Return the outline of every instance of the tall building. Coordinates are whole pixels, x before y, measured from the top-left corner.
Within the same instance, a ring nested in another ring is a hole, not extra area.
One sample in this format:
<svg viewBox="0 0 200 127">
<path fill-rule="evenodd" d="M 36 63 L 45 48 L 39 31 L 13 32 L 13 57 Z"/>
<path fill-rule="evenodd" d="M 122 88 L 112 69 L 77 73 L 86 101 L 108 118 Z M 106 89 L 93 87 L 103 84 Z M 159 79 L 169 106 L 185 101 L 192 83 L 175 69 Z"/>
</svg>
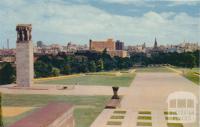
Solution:
<svg viewBox="0 0 200 127">
<path fill-rule="evenodd" d="M 44 46 L 42 41 L 37 41 L 37 47 L 43 47 Z"/>
<path fill-rule="evenodd" d="M 116 48 L 116 50 L 124 50 L 124 42 L 122 42 L 119 40 L 117 40 L 115 44 Z"/>
<path fill-rule="evenodd" d="M 107 51 L 110 51 L 115 50 L 115 41 L 114 43 L 113 39 L 108 39 L 105 41 L 94 41 L 90 40 L 89 49 L 91 50 L 100 51 L 104 51 L 102 50 L 107 49 Z"/>
<path fill-rule="evenodd" d="M 92 50 L 96 51 L 101 52 L 105 49 L 107 49 L 108 54 L 112 56 L 112 57 L 116 56 L 123 57 L 127 57 L 127 51 L 123 50 L 124 46 L 124 43 L 123 42 L 119 42 L 119 40 L 116 44 L 115 41 L 112 40 L 114 39 L 109 39 L 105 41 L 92 41 L 91 39 L 89 43 L 90 47 L 89 49 Z"/>
</svg>

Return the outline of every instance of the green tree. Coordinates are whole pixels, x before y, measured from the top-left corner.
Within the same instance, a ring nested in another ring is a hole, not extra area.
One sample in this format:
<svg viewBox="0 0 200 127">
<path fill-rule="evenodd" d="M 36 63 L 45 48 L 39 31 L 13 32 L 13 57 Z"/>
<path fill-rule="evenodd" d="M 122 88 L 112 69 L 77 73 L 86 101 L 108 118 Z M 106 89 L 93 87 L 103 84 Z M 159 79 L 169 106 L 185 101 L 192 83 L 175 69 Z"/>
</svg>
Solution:
<svg viewBox="0 0 200 127">
<path fill-rule="evenodd" d="M 35 77 L 46 77 L 51 76 L 52 72 L 52 65 L 51 64 L 47 64 L 41 61 L 36 61 L 34 65 Z"/>
<path fill-rule="evenodd" d="M 84 73 L 89 72 L 88 66 L 85 62 L 81 62 L 79 65 L 79 71 Z"/>
<path fill-rule="evenodd" d="M 88 67 L 90 72 L 96 72 L 96 66 L 95 61 L 91 61 L 90 60 L 89 65 Z"/>
<path fill-rule="evenodd" d="M 0 84 L 9 84 L 14 82 L 16 78 L 16 75 L 15 77 L 16 73 L 15 68 L 13 67 L 11 63 L 5 63 L 0 70 Z"/>
<path fill-rule="evenodd" d="M 60 74 L 60 70 L 57 68 L 53 67 L 52 70 L 52 76 L 59 76 Z"/>
<path fill-rule="evenodd" d="M 96 63 L 96 69 L 98 72 L 103 70 L 104 68 L 104 64 L 102 59 L 99 59 Z"/>
<path fill-rule="evenodd" d="M 62 73 L 65 74 L 71 74 L 71 70 L 72 72 L 71 67 L 69 64 L 68 64 L 64 65 L 64 67 L 62 69 Z"/>
<path fill-rule="evenodd" d="M 195 66 L 195 56 L 193 54 L 187 53 L 185 57 L 185 63 L 187 67 L 192 68 Z"/>
</svg>

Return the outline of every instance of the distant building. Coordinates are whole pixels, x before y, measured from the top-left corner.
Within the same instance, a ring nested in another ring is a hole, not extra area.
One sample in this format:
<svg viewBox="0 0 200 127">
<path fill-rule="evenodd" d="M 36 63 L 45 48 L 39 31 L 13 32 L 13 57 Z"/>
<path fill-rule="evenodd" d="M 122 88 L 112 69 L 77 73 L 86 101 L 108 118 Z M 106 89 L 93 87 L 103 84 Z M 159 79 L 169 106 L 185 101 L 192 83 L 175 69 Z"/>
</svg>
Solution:
<svg viewBox="0 0 200 127">
<path fill-rule="evenodd" d="M 118 40 L 117 40 L 115 44 L 116 48 L 116 50 L 124 50 L 124 42 L 122 42 Z"/>
<path fill-rule="evenodd" d="M 129 46 L 128 45 L 127 50 L 129 54 L 140 53 L 145 53 L 146 51 L 146 44 L 144 43 L 143 45 Z"/>
<path fill-rule="evenodd" d="M 91 50 L 100 51 L 104 51 L 102 50 L 107 49 L 107 51 L 111 51 L 115 50 L 115 41 L 114 43 L 113 39 L 108 39 L 105 41 L 94 41 L 90 40 L 89 45 L 89 49 Z"/>
<path fill-rule="evenodd" d="M 105 41 L 92 41 L 91 39 L 89 43 L 90 47 L 90 51 L 96 51 L 101 52 L 105 49 L 106 49 L 109 55 L 113 57 L 116 56 L 123 57 L 127 57 L 127 51 L 123 50 L 124 48 L 124 43 L 119 41 L 115 42 L 115 41 L 112 40 L 114 39 L 108 39 Z"/>
<path fill-rule="evenodd" d="M 44 45 L 42 41 L 37 41 L 37 47 L 43 47 Z"/>
<path fill-rule="evenodd" d="M 116 56 L 123 57 L 123 58 L 128 56 L 127 51 L 123 50 L 115 50 L 111 51 L 108 51 L 108 54 L 113 57 Z"/>
<path fill-rule="evenodd" d="M 65 50 L 68 52 L 76 52 L 77 50 L 77 45 L 76 44 L 72 44 L 70 41 L 67 45 Z"/>
<path fill-rule="evenodd" d="M 16 50 L 14 49 L 0 49 L 0 56 L 14 56 L 16 54 Z"/>
<path fill-rule="evenodd" d="M 0 57 L 0 61 L 5 62 L 15 62 L 16 60 L 15 56 L 5 56 L 1 58 Z"/>
<path fill-rule="evenodd" d="M 192 43 L 186 42 L 188 43 L 184 42 L 183 43 L 176 45 L 171 45 L 166 47 L 166 51 L 164 52 L 175 52 L 179 53 L 186 52 L 192 52 L 200 49 L 199 45 L 197 44 L 199 43 Z"/>
<path fill-rule="evenodd" d="M 164 52 L 164 50 L 163 46 L 158 46 L 157 39 L 155 37 L 154 45 L 151 51 L 150 49 L 150 52 L 154 54 L 156 53 L 156 54 L 160 52 Z"/>
<path fill-rule="evenodd" d="M 159 48 L 158 47 L 157 41 L 155 37 L 154 48 L 155 49 Z"/>
</svg>

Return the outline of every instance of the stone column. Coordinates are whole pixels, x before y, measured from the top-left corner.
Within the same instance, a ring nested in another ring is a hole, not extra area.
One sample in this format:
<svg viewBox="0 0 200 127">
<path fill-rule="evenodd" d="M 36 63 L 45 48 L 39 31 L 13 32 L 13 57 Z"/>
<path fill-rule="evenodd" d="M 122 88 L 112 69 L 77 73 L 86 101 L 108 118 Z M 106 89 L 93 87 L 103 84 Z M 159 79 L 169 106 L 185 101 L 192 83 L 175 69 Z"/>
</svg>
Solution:
<svg viewBox="0 0 200 127">
<path fill-rule="evenodd" d="M 16 48 L 16 63 L 17 81 L 17 85 L 20 87 L 30 87 L 33 83 L 34 70 L 33 67 L 33 46 L 31 38 L 31 32 L 32 28 L 31 24 L 20 24 L 16 26 L 17 35 Z"/>
</svg>

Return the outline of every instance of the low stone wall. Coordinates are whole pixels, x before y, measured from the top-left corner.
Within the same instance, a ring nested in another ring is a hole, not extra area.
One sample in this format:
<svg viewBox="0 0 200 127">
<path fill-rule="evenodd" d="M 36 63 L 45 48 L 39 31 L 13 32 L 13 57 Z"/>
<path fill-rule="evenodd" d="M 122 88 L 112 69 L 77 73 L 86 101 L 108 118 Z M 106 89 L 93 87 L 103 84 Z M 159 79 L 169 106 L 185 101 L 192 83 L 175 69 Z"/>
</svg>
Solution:
<svg viewBox="0 0 200 127">
<path fill-rule="evenodd" d="M 73 109 L 74 111 L 73 105 L 59 102 L 53 102 L 55 103 L 51 103 L 46 106 L 43 107 L 36 111 L 24 118 L 18 121 L 9 127 L 75 127 L 75 123 L 73 113 Z"/>
</svg>

